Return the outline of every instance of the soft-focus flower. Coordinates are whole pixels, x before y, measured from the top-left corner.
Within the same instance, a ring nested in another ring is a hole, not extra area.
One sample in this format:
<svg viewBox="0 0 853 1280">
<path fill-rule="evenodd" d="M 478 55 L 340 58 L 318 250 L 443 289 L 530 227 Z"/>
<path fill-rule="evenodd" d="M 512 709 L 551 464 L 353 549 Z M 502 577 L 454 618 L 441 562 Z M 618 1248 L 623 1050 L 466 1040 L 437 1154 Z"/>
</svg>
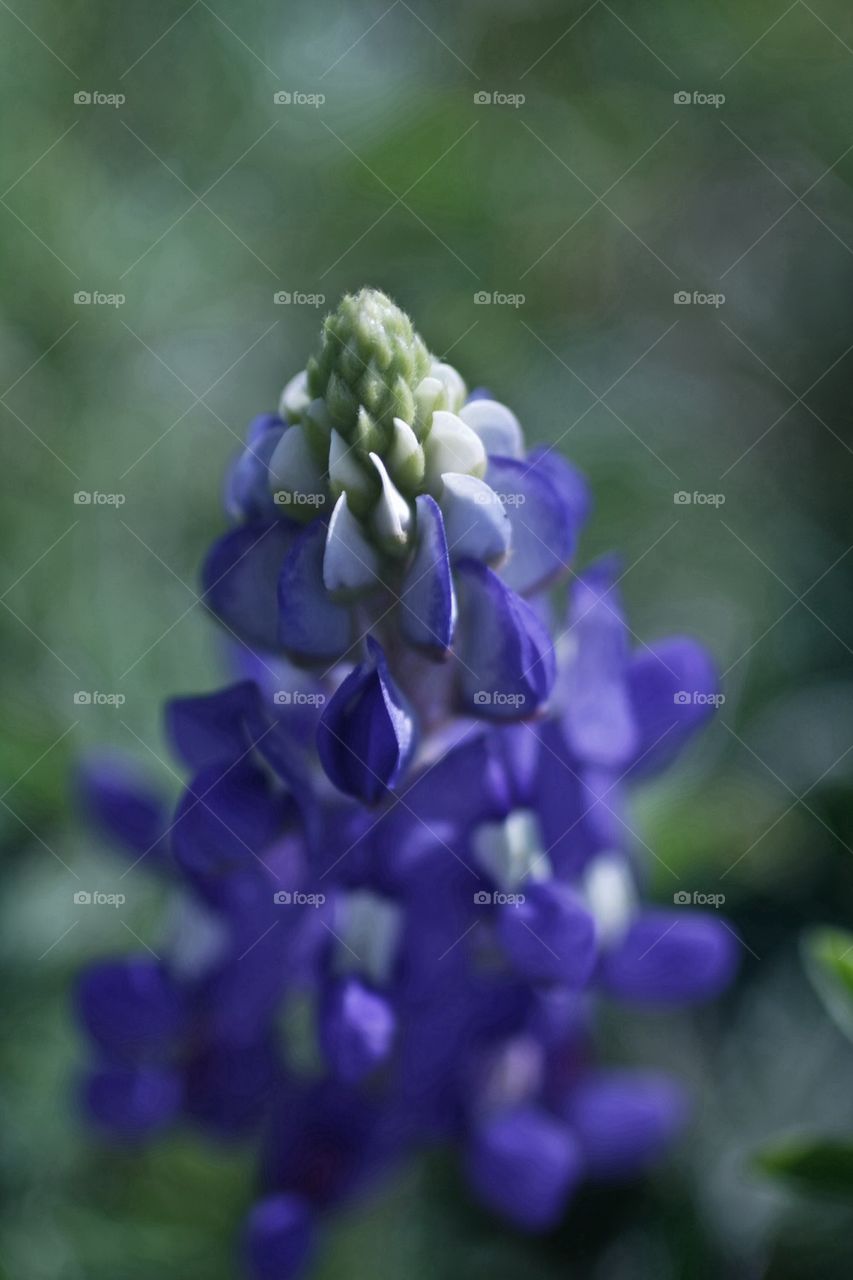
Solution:
<svg viewBox="0 0 853 1280">
<path fill-rule="evenodd" d="M 243 1255 L 251 1280 L 285 1280 L 309 1266 L 319 1220 L 411 1152 L 442 1141 L 457 1150 L 474 1197 L 522 1232 L 547 1231 L 561 1219 L 582 1181 L 634 1177 L 665 1152 L 687 1117 L 685 1091 L 664 1073 L 599 1066 L 593 1015 L 598 1001 L 673 1008 L 718 995 L 733 976 L 739 939 L 720 916 L 644 904 L 626 815 L 633 787 L 668 763 L 712 712 L 718 695 L 714 667 L 699 644 L 683 636 L 634 648 L 619 597 L 617 562 L 601 560 L 571 578 L 566 622 L 555 630 L 545 590 L 567 573 L 590 504 L 585 482 L 550 448 L 527 452 L 518 418 L 481 389 L 469 395 L 458 372 L 431 357 L 406 316 L 382 294 L 364 289 L 327 318 L 318 351 L 286 386 L 278 413 L 256 417 L 225 489 L 232 526 L 211 548 L 203 572 L 206 602 L 235 643 L 234 682 L 166 705 L 166 735 L 189 778 L 172 815 L 151 784 L 123 764 L 96 759 L 81 774 L 87 813 L 137 862 L 165 875 L 173 902 L 158 954 L 96 962 L 81 979 L 77 1008 L 93 1057 L 81 1091 L 94 1124 L 118 1140 L 140 1142 L 173 1125 L 192 1124 L 219 1141 L 254 1134 L 260 1148 L 257 1197 L 244 1228 Z"/>
<path fill-rule="evenodd" d="M 247 1221 L 245 1237 L 245 1253 L 252 1280 L 285 1280 L 300 1273 L 312 1251 L 314 1230 L 309 1206 L 297 1195 L 273 1195 L 257 1203 L 253 1208 Z"/>
<path fill-rule="evenodd" d="M 491 1116 L 473 1135 L 467 1155 L 467 1174 L 478 1200 L 524 1231 L 542 1231 L 554 1226 L 559 1219 L 582 1172 L 582 1160 L 577 1141 L 567 1125 L 546 1112 L 532 1107 L 524 1107 Z"/>
</svg>

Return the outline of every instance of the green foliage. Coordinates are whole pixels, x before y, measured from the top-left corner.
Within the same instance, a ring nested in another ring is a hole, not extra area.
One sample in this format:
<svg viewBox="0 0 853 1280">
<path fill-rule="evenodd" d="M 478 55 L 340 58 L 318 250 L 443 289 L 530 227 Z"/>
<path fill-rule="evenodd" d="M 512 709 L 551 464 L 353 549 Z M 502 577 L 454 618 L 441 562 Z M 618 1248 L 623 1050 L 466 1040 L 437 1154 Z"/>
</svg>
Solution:
<svg viewBox="0 0 853 1280">
<path fill-rule="evenodd" d="M 802 1191 L 839 1196 L 853 1202 L 853 1139 L 843 1140 L 824 1137 L 799 1137 L 770 1145 L 756 1157 L 756 1167 L 772 1177 L 790 1182 Z"/>
<path fill-rule="evenodd" d="M 802 947 L 806 971 L 826 1008 L 838 1026 L 849 1038 L 853 1039 L 853 933 L 839 928 L 821 927 L 809 931 L 803 938 Z"/>
</svg>

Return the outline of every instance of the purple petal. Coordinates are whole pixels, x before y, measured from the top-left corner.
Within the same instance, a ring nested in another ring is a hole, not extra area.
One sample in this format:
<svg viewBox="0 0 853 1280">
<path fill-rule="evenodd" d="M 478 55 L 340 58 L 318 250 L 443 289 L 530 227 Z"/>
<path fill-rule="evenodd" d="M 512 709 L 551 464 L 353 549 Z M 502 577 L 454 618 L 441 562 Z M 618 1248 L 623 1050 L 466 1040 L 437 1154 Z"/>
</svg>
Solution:
<svg viewBox="0 0 853 1280">
<path fill-rule="evenodd" d="M 257 521 L 272 520 L 278 513 L 269 481 L 268 463 L 285 429 L 284 424 L 277 415 L 265 414 L 255 419 L 249 427 L 246 447 L 233 462 L 226 477 L 225 506 L 230 517 L 235 520 Z"/>
<path fill-rule="evenodd" d="M 369 659 L 358 666 L 343 681 L 325 708 L 317 733 L 317 747 L 321 762 L 331 781 L 343 792 L 371 804 L 377 802 L 402 774 L 413 752 L 415 736 L 412 717 L 389 673 L 382 648 L 368 636 Z"/>
<path fill-rule="evenodd" d="M 512 458 L 491 456 L 485 478 L 486 482 L 499 496 L 512 526 L 512 538 L 509 556 L 498 572 L 508 586 L 521 593 L 528 594 L 538 590 L 567 572 L 575 549 L 574 515 L 544 472 L 530 462 Z"/>
<path fill-rule="evenodd" d="M 629 691 L 639 734 L 636 755 L 636 769 L 644 773 L 664 767 L 693 733 L 710 719 L 719 700 L 719 683 L 715 667 L 708 653 L 698 642 L 686 637 L 672 637 L 634 655 L 628 671 Z"/>
<path fill-rule="evenodd" d="M 348 977 L 332 985 L 325 998 L 320 1017 L 320 1044 L 333 1076 L 347 1084 L 356 1084 L 387 1058 L 392 1045 L 395 1029 L 395 1018 L 389 1002 L 380 994 L 370 989 L 358 978 Z"/>
<path fill-rule="evenodd" d="M 662 1155 L 681 1129 L 687 1117 L 688 1105 L 684 1087 L 677 1081 L 662 1073 L 647 1071 L 612 1070 L 593 1073 L 585 1077 L 572 1092 L 562 1112 L 579 1141 L 587 1168 L 593 1176 L 605 1179 L 631 1177 Z"/>
<path fill-rule="evenodd" d="M 574 753 L 581 761 L 616 768 L 627 763 L 636 751 L 639 737 L 628 687 L 629 644 L 627 630 L 618 597 L 612 590 L 614 567 L 608 562 L 600 562 L 579 579 L 571 591 L 570 634 L 574 639 L 575 651 L 567 670 L 565 684 L 565 725 L 567 739 Z"/>
<path fill-rule="evenodd" d="M 552 865 L 560 877 L 573 877 L 580 873 L 594 855 L 608 848 L 619 847 L 625 828 L 620 820 L 621 794 L 618 787 L 614 787 L 612 773 L 586 768 L 571 754 L 559 725 L 552 721 L 533 728 L 541 744 L 533 804 L 539 818 L 543 842 Z"/>
<path fill-rule="evenodd" d="M 278 632 L 281 645 L 295 658 L 313 661 L 330 662 L 340 657 L 348 648 L 351 638 L 351 623 L 348 609 L 334 602 L 325 588 L 323 576 L 323 560 L 328 527 L 322 519 L 316 519 L 296 537 L 282 567 L 278 583 Z"/>
<path fill-rule="evenodd" d="M 187 1011 L 183 994 L 160 962 L 153 959 L 131 957 L 117 961 L 96 963 L 83 974 L 78 987 L 77 1004 L 80 1018 L 92 1040 L 111 1061 L 128 1063 L 161 1062 L 171 1054 L 187 1026 Z"/>
<path fill-rule="evenodd" d="M 579 897 L 568 887 L 553 881 L 540 883 L 527 880 L 519 888 L 524 900 L 516 905 L 509 904 L 501 906 L 498 919 L 498 937 L 513 967 L 532 982 L 554 982 L 580 989 L 586 984 L 595 965 L 596 953 L 594 919 Z"/>
<path fill-rule="evenodd" d="M 268 1112 L 280 1080 L 278 1061 L 272 1045 L 266 1039 L 245 1044 L 214 1044 L 206 1046 L 191 1059 L 186 1068 L 186 1109 L 188 1114 L 210 1134 L 227 1139 L 245 1135 L 253 1131 Z"/>
<path fill-rule="evenodd" d="M 539 446 L 530 451 L 527 456 L 527 465 L 533 465 L 538 473 L 545 476 L 558 492 L 570 517 L 571 526 L 576 535 L 588 519 L 592 506 L 592 498 L 589 486 L 584 476 L 573 467 L 553 446 Z"/>
<path fill-rule="evenodd" d="M 555 674 L 555 659 L 552 643 L 547 630 L 534 611 L 492 571 L 476 561 L 466 560 L 458 566 L 462 606 L 459 650 L 461 686 L 465 703 L 471 711 L 487 719 L 503 721 L 521 719 L 533 715 L 551 691 Z"/>
<path fill-rule="evenodd" d="M 567 1126 L 541 1109 L 531 1106 L 519 1108 L 490 1117 L 474 1134 L 470 1144 L 466 1163 L 469 1180 L 478 1199 L 487 1207 L 521 1230 L 535 1232 L 549 1230 L 558 1222 L 581 1175 L 581 1158 L 577 1144 Z"/>
<path fill-rule="evenodd" d="M 314 1229 L 311 1208 L 301 1196 L 290 1194 L 271 1195 L 255 1205 L 248 1218 L 245 1237 L 245 1249 L 251 1280 L 289 1280 L 304 1271 L 313 1250 Z"/>
<path fill-rule="evenodd" d="M 87 756 L 78 770 L 78 783 L 83 806 L 88 822 L 134 855 L 150 854 L 151 865 L 166 866 L 166 850 L 163 838 L 168 826 L 166 805 L 162 796 L 150 783 L 147 775 L 129 758 L 112 753 Z"/>
<path fill-rule="evenodd" d="M 417 549 L 404 581 L 401 597 L 400 625 L 402 633 L 411 644 L 441 657 L 445 655 L 452 644 L 456 618 L 456 602 L 452 579 L 443 519 L 438 505 L 430 495 L 422 495 L 416 499 Z"/>
<path fill-rule="evenodd" d="M 280 832 L 286 810 L 285 796 L 274 789 L 266 774 L 245 760 L 223 772 L 219 763 L 209 767 L 196 776 L 179 803 L 172 835 L 175 857 L 188 878 L 211 905 L 230 908 L 236 911 L 256 909 L 271 902 L 275 881 L 264 861 L 264 853 Z"/>
<path fill-rule="evenodd" d="M 113 1139 L 136 1140 L 162 1130 L 178 1117 L 182 1098 L 182 1081 L 178 1072 L 158 1067 L 107 1066 L 91 1071 L 85 1082 L 84 1093 L 87 1110 L 96 1125 L 109 1133 Z"/>
<path fill-rule="evenodd" d="M 715 997 L 728 985 L 734 975 L 738 960 L 736 935 L 720 919 L 693 909 L 679 910 L 649 910 L 638 916 L 619 945 L 605 957 L 602 966 L 602 983 L 608 993 L 620 999 L 663 1005 L 699 1001 Z"/>
<path fill-rule="evenodd" d="M 282 417 L 277 413 L 267 413 L 257 414 L 249 424 L 246 431 L 245 440 L 247 446 L 253 447 L 263 440 L 269 431 L 280 428 L 286 425 Z"/>
<path fill-rule="evenodd" d="M 202 573 L 204 598 L 212 613 L 245 643 L 267 651 L 279 651 L 276 589 L 280 572 L 293 538 L 293 525 L 281 520 L 268 523 L 252 523 L 229 531 L 214 544 L 207 556 Z"/>
<path fill-rule="evenodd" d="M 389 1151 L 394 1149 L 394 1137 L 383 1127 L 384 1113 L 365 1091 L 353 1089 L 335 1081 L 322 1080 L 318 1082 L 294 1082 L 289 1090 L 282 1091 L 280 1104 L 269 1125 L 262 1161 L 262 1172 L 266 1183 L 288 1191 L 297 1191 L 317 1207 L 328 1207 L 346 1198 L 384 1166 Z"/>
<path fill-rule="evenodd" d="M 166 706 L 166 729 L 173 748 L 187 766 L 196 771 L 218 762 L 233 762 L 247 754 L 251 740 L 247 720 L 258 711 L 260 695 L 257 685 L 251 681 L 243 681 L 208 694 L 172 699 Z"/>
</svg>

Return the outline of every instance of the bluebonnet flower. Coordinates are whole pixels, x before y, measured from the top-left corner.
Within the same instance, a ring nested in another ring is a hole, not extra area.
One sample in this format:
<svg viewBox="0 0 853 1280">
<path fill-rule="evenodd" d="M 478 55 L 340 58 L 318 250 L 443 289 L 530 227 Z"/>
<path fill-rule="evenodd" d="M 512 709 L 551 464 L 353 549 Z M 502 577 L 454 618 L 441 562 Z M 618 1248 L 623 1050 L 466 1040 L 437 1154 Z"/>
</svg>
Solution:
<svg viewBox="0 0 853 1280">
<path fill-rule="evenodd" d="M 99 1130 L 137 1143 L 173 1125 L 192 1123 L 220 1142 L 253 1133 L 259 1142 L 258 1198 L 243 1229 L 243 1258 L 252 1280 L 303 1274 L 322 1220 L 410 1152 L 440 1141 L 457 1150 L 473 1196 L 520 1231 L 546 1231 L 559 1221 L 582 1181 L 634 1177 L 662 1155 L 686 1119 L 690 1104 L 683 1087 L 663 1073 L 598 1065 L 594 1040 L 597 1002 L 676 1007 L 716 996 L 733 977 L 738 940 L 719 916 L 644 906 L 626 818 L 631 788 L 667 764 L 713 710 L 717 675 L 701 647 L 685 637 L 633 648 L 618 593 L 618 565 L 608 559 L 571 576 L 566 621 L 555 627 L 544 590 L 566 574 L 589 503 L 585 483 L 551 450 L 526 451 L 516 416 L 431 356 L 405 316 L 383 295 L 363 290 L 326 321 L 319 351 L 285 389 L 279 414 L 257 417 L 225 490 L 234 526 L 212 548 L 203 571 L 207 603 L 235 641 L 235 680 L 219 690 L 174 700 L 166 707 L 166 734 L 190 777 L 171 819 L 158 793 L 126 767 L 95 760 L 83 773 L 86 812 L 134 859 L 166 878 L 174 908 L 155 958 L 100 961 L 80 981 L 78 1011 L 94 1056 L 82 1090 Z"/>
<path fill-rule="evenodd" d="M 407 317 L 383 294 L 367 289 L 344 301 L 325 322 L 320 350 L 284 389 L 279 415 L 254 420 L 245 450 L 234 465 L 227 489 L 229 511 L 238 522 L 210 551 L 204 573 L 207 602 L 226 627 L 256 649 L 325 668 L 344 659 L 374 676 L 382 655 L 391 672 L 380 675 L 384 698 L 394 698 L 394 671 L 404 663 L 445 664 L 443 708 L 495 720 L 528 718 L 540 711 L 556 674 L 549 633 L 526 599 L 567 573 L 589 504 L 583 480 L 554 453 L 526 453 L 521 426 L 511 410 L 488 397 L 469 398 L 459 372 L 430 356 Z M 347 776 L 347 720 L 329 708 L 341 750 L 322 754 L 334 783 L 368 801 L 377 797 L 376 779 Z M 416 725 L 397 717 L 400 747 L 377 771 L 384 787 L 401 778 Z M 417 708 L 428 724 L 437 706 Z M 373 647 L 362 653 L 369 632 Z"/>
</svg>

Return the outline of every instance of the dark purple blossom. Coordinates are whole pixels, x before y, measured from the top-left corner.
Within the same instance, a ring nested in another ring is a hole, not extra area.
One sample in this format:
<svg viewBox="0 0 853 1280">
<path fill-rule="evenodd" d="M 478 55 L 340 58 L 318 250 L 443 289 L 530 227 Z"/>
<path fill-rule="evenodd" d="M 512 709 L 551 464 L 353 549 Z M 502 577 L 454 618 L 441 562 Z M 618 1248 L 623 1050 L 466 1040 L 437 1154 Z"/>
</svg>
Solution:
<svg viewBox="0 0 853 1280">
<path fill-rule="evenodd" d="M 555 627 L 544 589 L 568 575 L 591 503 L 586 483 L 551 447 L 528 452 L 516 414 L 482 390 L 467 394 L 459 373 L 431 356 L 405 316 L 382 294 L 364 290 L 327 319 L 319 351 L 284 390 L 280 412 L 256 418 L 227 481 L 227 511 L 234 524 L 212 547 L 203 570 L 205 601 L 235 645 L 231 684 L 167 704 L 167 736 L 188 777 L 170 822 L 166 803 L 135 770 L 100 758 L 83 771 L 84 804 L 99 828 L 142 864 L 168 873 L 175 904 L 154 957 L 98 961 L 81 979 L 77 1011 L 93 1057 L 81 1091 L 94 1124 L 117 1140 L 140 1142 L 171 1126 L 191 1123 L 219 1142 L 255 1135 L 259 1146 L 259 1197 L 246 1222 L 242 1254 L 252 1280 L 288 1280 L 310 1265 L 318 1221 L 413 1151 L 444 1141 L 458 1152 L 475 1198 L 522 1232 L 548 1231 L 558 1223 L 582 1180 L 633 1177 L 664 1153 L 686 1120 L 682 1087 L 662 1073 L 598 1066 L 593 1017 L 597 998 L 671 1008 L 716 996 L 733 977 L 740 943 L 720 915 L 644 906 L 628 815 L 632 786 L 668 763 L 713 711 L 719 696 L 714 666 L 698 643 L 683 636 L 636 647 L 624 618 L 615 560 L 599 561 L 571 579 L 566 623 Z"/>
</svg>

